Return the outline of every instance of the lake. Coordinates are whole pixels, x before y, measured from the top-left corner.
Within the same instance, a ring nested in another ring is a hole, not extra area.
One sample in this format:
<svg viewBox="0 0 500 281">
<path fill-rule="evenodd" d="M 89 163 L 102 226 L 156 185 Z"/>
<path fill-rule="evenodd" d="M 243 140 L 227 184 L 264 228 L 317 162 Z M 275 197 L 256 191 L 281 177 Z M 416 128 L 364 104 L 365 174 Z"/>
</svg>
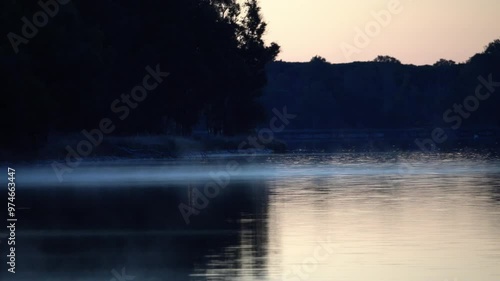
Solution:
<svg viewBox="0 0 500 281">
<path fill-rule="evenodd" d="M 49 163 L 15 165 L 17 186 L 16 195 L 18 222 L 16 226 L 16 275 L 1 274 L 15 280 L 137 280 L 286 280 L 433 281 L 500 280 L 500 161 L 498 157 L 479 153 L 346 153 L 325 154 L 276 154 L 242 155 L 231 154 L 195 155 L 175 160 L 139 160 L 87 161 L 64 176 L 64 180 L 59 183 Z M 5 268 L 5 243 L 2 237 L 2 262 Z"/>
</svg>

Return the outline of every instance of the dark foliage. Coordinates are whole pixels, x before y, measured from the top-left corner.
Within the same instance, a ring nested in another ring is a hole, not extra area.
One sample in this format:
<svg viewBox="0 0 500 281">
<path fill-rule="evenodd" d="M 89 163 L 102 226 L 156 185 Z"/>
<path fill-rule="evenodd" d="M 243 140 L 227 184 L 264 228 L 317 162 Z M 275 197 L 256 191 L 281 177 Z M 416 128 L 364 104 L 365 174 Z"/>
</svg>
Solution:
<svg viewBox="0 0 500 281">
<path fill-rule="evenodd" d="M 346 64 L 327 64 L 319 57 L 315 57 L 308 63 L 295 63 L 275 62 L 268 66 L 269 82 L 263 100 L 269 112 L 275 107 L 287 106 L 289 112 L 299 115 L 286 129 L 393 128 L 402 129 L 407 128 L 440 127 L 447 128 L 458 123 L 444 120 L 443 114 L 449 109 L 453 109 L 454 104 L 462 104 L 467 97 L 475 95 L 476 87 L 480 86 L 479 75 L 486 79 L 491 74 L 494 82 L 500 81 L 500 40 L 496 40 L 487 46 L 483 52 L 474 56 L 465 64 L 457 64 L 452 61 L 441 60 L 432 66 L 403 65 L 395 58 L 380 55 L 374 62 L 358 62 Z M 498 110 L 500 106 L 499 87 L 488 99 L 481 101 L 478 109 L 467 118 L 462 118 L 461 127 L 500 127 L 500 115 Z"/>
<path fill-rule="evenodd" d="M 274 59 L 279 52 L 277 44 L 265 45 L 262 38 L 266 28 L 255 0 L 249 0 L 244 5 L 234 0 L 212 0 L 120 1 L 104 0 L 98 1 L 74 0 L 62 5 L 54 0 L 49 2 L 56 4 L 57 10 L 44 27 L 38 27 L 36 34 L 14 48 L 8 35 L 14 33 L 22 38 L 23 16 L 33 23 L 33 15 L 43 10 L 36 1 L 1 1 L 0 6 L 0 32 L 4 39 L 0 41 L 0 77 L 2 97 L 1 120 L 5 123 L 2 127 L 8 135 L 1 142 L 9 148 L 16 147 L 22 150 L 36 150 L 38 146 L 43 145 L 48 134 L 74 132 L 98 128 L 101 118 L 111 118 L 116 126 L 115 134 L 163 133 L 167 131 L 176 134 L 189 135 L 193 127 L 203 119 L 211 133 L 229 135 L 248 131 L 264 119 L 264 110 L 257 100 L 266 84 L 265 65 Z M 147 73 L 145 67 L 150 66 L 154 69 L 157 64 L 162 71 L 171 74 L 128 114 L 121 122 L 111 108 L 113 102 L 140 84 Z"/>
</svg>

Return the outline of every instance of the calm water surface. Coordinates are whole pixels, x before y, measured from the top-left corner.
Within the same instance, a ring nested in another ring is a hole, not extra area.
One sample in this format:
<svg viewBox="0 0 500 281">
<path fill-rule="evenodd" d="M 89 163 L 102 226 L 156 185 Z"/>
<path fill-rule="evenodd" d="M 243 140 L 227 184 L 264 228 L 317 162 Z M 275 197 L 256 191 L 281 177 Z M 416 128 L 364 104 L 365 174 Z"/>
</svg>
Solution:
<svg viewBox="0 0 500 281">
<path fill-rule="evenodd" d="M 430 155 L 405 153 L 361 154 L 322 154 L 262 155 L 257 157 L 218 155 L 173 161 L 142 160 L 86 163 L 65 175 L 62 183 L 58 182 L 53 171 L 44 164 L 17 167 L 18 206 L 26 208 L 18 211 L 16 274 L 12 280 L 178 280 L 288 280 L 431 281 L 500 280 L 500 162 L 497 158 L 479 154 L 442 154 Z M 180 204 L 193 212 L 187 224 L 179 208 Z M 216 182 L 224 186 L 216 195 Z M 3 254 L 6 246 L 3 242 L 0 246 Z M 123 270 L 128 277 L 119 277 Z"/>
</svg>

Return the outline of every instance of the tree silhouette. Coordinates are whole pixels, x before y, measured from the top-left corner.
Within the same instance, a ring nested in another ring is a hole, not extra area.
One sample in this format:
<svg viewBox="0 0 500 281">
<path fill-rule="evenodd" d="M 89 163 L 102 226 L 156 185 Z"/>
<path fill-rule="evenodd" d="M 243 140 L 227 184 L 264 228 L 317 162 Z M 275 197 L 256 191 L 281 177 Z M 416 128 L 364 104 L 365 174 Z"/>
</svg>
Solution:
<svg viewBox="0 0 500 281">
<path fill-rule="evenodd" d="M 235 2 L 226 1 L 226 5 L 231 4 L 237 7 L 228 10 L 242 11 L 243 14 L 241 20 L 233 19 L 236 32 L 237 46 L 227 53 L 235 56 L 228 74 L 230 78 L 227 82 L 225 90 L 217 94 L 215 99 L 208 103 L 206 114 L 210 131 L 217 134 L 233 135 L 238 133 L 245 132 L 264 120 L 265 116 L 263 108 L 256 100 L 262 95 L 262 90 L 267 82 L 265 67 L 269 62 L 273 61 L 281 48 L 273 42 L 267 47 L 262 39 L 267 25 L 262 19 L 259 6 L 256 0 L 245 1 L 243 9 Z"/>
<path fill-rule="evenodd" d="M 162 1 L 146 0 L 138 2 L 105 0 L 75 0 L 59 6 L 58 12 L 28 43 L 19 45 L 19 53 L 15 53 L 8 39 L 0 41 L 0 82 L 4 85 L 3 94 L 10 99 L 10 105 L 2 105 L 2 121 L 11 120 L 4 125 L 11 137 L 1 141 L 23 151 L 40 146 L 48 133 L 64 133 L 96 128 L 103 117 L 117 117 L 109 107 L 122 94 L 128 94 L 146 76 L 145 67 L 158 65 L 171 75 L 131 111 L 122 122 L 116 122 L 115 134 L 161 133 L 166 131 L 188 136 L 204 115 L 211 133 L 234 134 L 251 129 L 266 117 L 258 100 L 267 82 L 265 67 L 279 54 L 279 46 L 274 43 L 266 45 L 263 38 L 266 28 L 257 1 L 249 0 L 245 3 L 235 0 L 168 0 Z M 42 8 L 35 2 L 3 1 L 0 5 L 0 34 L 15 32 L 22 35 L 23 22 L 19 19 L 25 16 L 29 19 Z M 7 116 L 20 116 L 13 119 Z"/>
<path fill-rule="evenodd" d="M 379 55 L 372 61 L 382 63 L 388 63 L 401 64 L 401 62 L 397 59 L 393 57 L 389 56 L 385 56 Z"/>
<path fill-rule="evenodd" d="M 487 45 L 484 52 L 485 54 L 496 55 L 500 55 L 500 39 L 497 39 Z"/>
<path fill-rule="evenodd" d="M 311 57 L 310 63 L 327 63 L 327 60 L 324 58 L 320 56 L 317 55 L 315 56 L 312 58 Z"/>
<path fill-rule="evenodd" d="M 442 59 L 438 60 L 436 63 L 435 62 L 433 66 L 439 67 L 443 67 L 456 65 L 455 61 L 451 60 Z"/>
<path fill-rule="evenodd" d="M 448 128 L 458 123 L 455 111 L 447 115 L 446 120 L 442 115 L 450 108 L 454 111 L 454 105 L 466 101 L 470 101 L 472 96 L 481 94 L 487 101 L 481 101 L 480 110 L 475 111 L 467 120 L 463 119 L 463 127 L 476 129 L 500 126 L 500 115 L 498 111 L 500 96 L 492 92 L 500 79 L 500 42 L 496 40 L 487 46 L 483 52 L 475 55 L 466 63 L 457 64 L 449 60 L 440 60 L 432 66 L 417 66 L 394 63 L 394 58 L 384 56 L 377 58 L 378 63 L 368 62 L 359 62 L 344 64 L 274 62 L 268 67 L 269 83 L 266 89 L 265 104 L 268 111 L 286 101 L 290 112 L 297 112 L 298 116 L 288 128 L 295 129 L 393 128 L 402 129 L 427 127 L 434 128 L 439 127 Z"/>
</svg>

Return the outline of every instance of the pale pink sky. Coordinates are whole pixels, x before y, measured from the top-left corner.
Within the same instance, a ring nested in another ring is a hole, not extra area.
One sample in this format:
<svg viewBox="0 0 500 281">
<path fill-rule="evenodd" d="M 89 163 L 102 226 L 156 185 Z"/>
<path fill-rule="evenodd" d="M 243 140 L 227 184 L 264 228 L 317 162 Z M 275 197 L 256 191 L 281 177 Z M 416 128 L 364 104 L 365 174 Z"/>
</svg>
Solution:
<svg viewBox="0 0 500 281">
<path fill-rule="evenodd" d="M 483 51 L 486 44 L 500 37 L 500 0 L 298 0 L 260 0 L 263 16 L 268 25 L 266 36 L 266 42 L 274 41 L 281 45 L 282 51 L 278 58 L 287 61 L 309 61 L 314 55 L 324 56 L 329 62 L 336 63 L 373 60 L 377 55 L 388 55 L 396 57 L 404 63 L 420 65 L 433 63 L 442 58 L 463 62 L 476 53 Z M 387 9 L 391 2 L 400 2 L 399 7 L 392 10 L 391 17 L 377 32 L 377 26 L 369 26 L 375 21 L 373 14 Z M 364 30 L 368 25 L 375 34 L 368 37 L 368 42 L 361 45 L 355 43 L 356 29 Z M 346 51 L 348 46 L 356 47 L 356 52 L 343 51 L 341 45 Z"/>
</svg>

